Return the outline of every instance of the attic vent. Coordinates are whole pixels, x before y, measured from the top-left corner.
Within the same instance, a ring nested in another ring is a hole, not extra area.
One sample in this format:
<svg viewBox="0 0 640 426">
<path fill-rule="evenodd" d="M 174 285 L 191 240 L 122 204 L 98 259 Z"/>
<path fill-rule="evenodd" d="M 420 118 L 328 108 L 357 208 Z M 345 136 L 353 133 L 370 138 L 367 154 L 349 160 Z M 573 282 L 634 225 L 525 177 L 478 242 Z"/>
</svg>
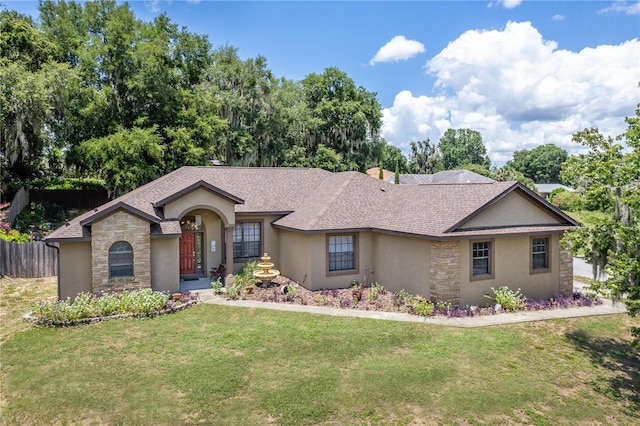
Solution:
<svg viewBox="0 0 640 426">
<path fill-rule="evenodd" d="M 386 189 L 382 187 L 379 189 L 383 192 L 386 192 Z"/>
</svg>

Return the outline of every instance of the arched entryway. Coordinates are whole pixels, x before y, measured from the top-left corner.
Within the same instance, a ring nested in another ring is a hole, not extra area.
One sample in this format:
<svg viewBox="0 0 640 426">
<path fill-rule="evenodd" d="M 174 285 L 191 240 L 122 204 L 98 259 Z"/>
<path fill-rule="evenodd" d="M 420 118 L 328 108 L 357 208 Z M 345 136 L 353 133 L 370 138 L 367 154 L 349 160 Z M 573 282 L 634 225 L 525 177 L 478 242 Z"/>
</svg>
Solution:
<svg viewBox="0 0 640 426">
<path fill-rule="evenodd" d="M 202 279 L 210 279 L 212 269 L 219 269 L 222 264 L 225 270 L 233 272 L 233 244 L 226 244 L 226 241 L 233 241 L 233 234 L 234 224 L 229 222 L 228 218 L 211 206 L 198 205 L 184 211 L 179 217 L 182 233 L 179 242 L 179 264 L 181 280 Z"/>
</svg>

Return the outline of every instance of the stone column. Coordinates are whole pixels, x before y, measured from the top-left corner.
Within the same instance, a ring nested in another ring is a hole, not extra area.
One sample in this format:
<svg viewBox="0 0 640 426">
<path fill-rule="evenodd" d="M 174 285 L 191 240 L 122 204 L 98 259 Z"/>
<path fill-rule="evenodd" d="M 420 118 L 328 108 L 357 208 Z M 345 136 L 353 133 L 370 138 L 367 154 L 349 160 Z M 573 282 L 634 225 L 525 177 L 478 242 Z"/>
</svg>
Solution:
<svg viewBox="0 0 640 426">
<path fill-rule="evenodd" d="M 432 241 L 430 245 L 430 291 L 432 302 L 441 301 L 448 302 L 455 306 L 460 304 L 460 277 L 461 245 L 459 241 L 446 241 L 440 242 Z"/>
<path fill-rule="evenodd" d="M 233 237 L 234 225 L 232 224 L 225 228 L 225 237 L 226 257 L 226 261 L 225 266 L 227 274 L 234 274 L 233 245 Z"/>
<path fill-rule="evenodd" d="M 573 294 L 573 257 L 569 251 L 561 248 L 560 251 L 559 279 L 559 293 L 560 293 L 566 296 Z"/>
</svg>

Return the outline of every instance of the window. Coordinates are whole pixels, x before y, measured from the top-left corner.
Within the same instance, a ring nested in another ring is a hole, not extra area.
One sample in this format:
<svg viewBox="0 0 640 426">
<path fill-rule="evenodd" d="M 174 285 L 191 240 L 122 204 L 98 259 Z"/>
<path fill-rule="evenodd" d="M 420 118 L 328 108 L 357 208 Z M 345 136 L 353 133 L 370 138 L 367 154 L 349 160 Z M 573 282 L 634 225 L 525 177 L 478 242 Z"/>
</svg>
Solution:
<svg viewBox="0 0 640 426">
<path fill-rule="evenodd" d="M 492 241 L 489 241 L 472 242 L 472 278 L 489 278 L 493 276 L 492 251 Z"/>
<path fill-rule="evenodd" d="M 117 241 L 110 247 L 108 256 L 109 270 L 109 278 L 128 277 L 134 276 L 133 253 L 132 247 L 127 241 Z"/>
<path fill-rule="evenodd" d="M 544 237 L 540 238 L 536 237 L 531 239 L 531 251 L 532 255 L 531 262 L 531 268 L 532 272 L 540 272 L 549 270 L 549 237 Z"/>
<path fill-rule="evenodd" d="M 328 268 L 329 272 L 348 271 L 353 271 L 356 269 L 355 254 L 355 234 L 349 234 L 347 235 L 336 235 L 328 236 Z"/>
<path fill-rule="evenodd" d="M 260 257 L 261 247 L 261 223 L 257 222 L 240 222 L 235 225 L 233 233 L 233 253 L 235 259 L 246 258 L 255 258 Z"/>
</svg>

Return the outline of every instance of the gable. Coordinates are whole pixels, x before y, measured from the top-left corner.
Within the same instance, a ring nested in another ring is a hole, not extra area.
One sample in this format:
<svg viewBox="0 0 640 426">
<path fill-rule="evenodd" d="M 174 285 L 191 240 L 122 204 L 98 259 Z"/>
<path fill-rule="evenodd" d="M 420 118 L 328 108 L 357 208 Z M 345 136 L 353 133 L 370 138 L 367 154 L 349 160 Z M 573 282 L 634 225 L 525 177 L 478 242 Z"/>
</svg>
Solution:
<svg viewBox="0 0 640 426">
<path fill-rule="evenodd" d="M 204 187 L 198 187 L 167 203 L 164 207 L 164 214 L 165 218 L 177 219 L 181 217 L 189 211 L 199 208 L 205 208 L 210 209 L 218 213 L 226 225 L 235 223 L 235 201 L 221 194 L 211 191 Z"/>
<path fill-rule="evenodd" d="M 123 202 L 119 202 L 115 203 L 107 203 L 108 207 L 101 210 L 97 208 L 87 217 L 80 221 L 80 225 L 85 226 L 97 221 L 112 214 L 117 211 L 124 210 L 130 214 L 145 219 L 150 222 L 159 223 L 160 221 L 158 218 L 143 211 L 135 208 Z"/>
<path fill-rule="evenodd" d="M 456 228 L 456 230 L 463 230 L 487 228 L 523 226 L 542 225 L 553 225 L 566 224 L 565 220 L 543 205 L 536 202 L 523 192 L 519 191 L 513 191 L 508 194 L 473 217 Z"/>
</svg>

